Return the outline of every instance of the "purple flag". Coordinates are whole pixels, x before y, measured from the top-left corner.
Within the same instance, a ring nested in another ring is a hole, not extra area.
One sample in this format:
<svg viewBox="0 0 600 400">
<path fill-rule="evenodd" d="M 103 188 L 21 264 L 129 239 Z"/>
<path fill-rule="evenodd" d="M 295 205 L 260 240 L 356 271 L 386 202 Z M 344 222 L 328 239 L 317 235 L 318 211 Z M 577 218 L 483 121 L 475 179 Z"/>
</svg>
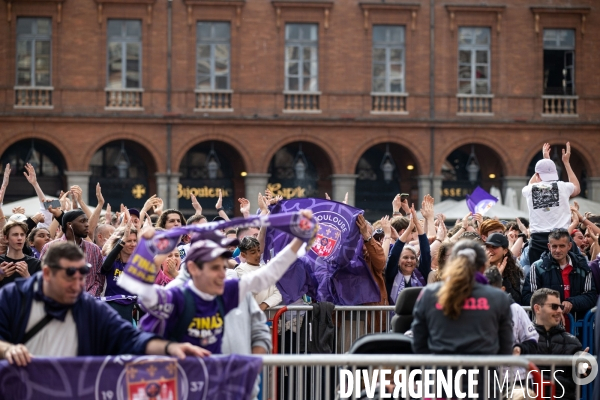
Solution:
<svg viewBox="0 0 600 400">
<path fill-rule="evenodd" d="M 140 356 L 121 355 L 119 356 L 62 358 L 33 358 L 31 363 L 25 367 L 10 365 L 4 360 L 0 361 L 0 399 L 77 399 L 84 400 L 113 399 L 133 400 L 142 399 L 229 399 L 233 400 L 249 399 L 262 363 L 261 358 L 236 355 L 204 358 L 188 357 L 183 360 L 160 356 Z"/>
<path fill-rule="evenodd" d="M 223 221 L 173 228 L 163 232 L 159 232 L 150 240 L 141 238 L 133 253 L 124 268 L 124 274 L 117 284 L 132 293 L 144 293 L 144 284 L 154 284 L 157 272 L 156 267 L 152 261 L 157 254 L 165 254 L 171 252 L 178 244 L 182 235 L 195 232 L 194 239 L 199 240 L 208 235 L 214 240 L 211 233 L 216 230 L 232 227 L 268 226 L 287 233 L 311 243 L 316 233 L 317 225 L 314 219 L 307 219 L 298 212 L 275 215 L 253 216 L 246 218 L 235 218 L 229 221 Z"/>
<path fill-rule="evenodd" d="M 472 213 L 478 213 L 484 216 L 486 212 L 498 202 L 498 199 L 490 194 L 479 186 L 473 191 L 471 195 L 467 195 L 466 198 L 467 205 L 469 209 Z"/>
<path fill-rule="evenodd" d="M 327 301 L 340 305 L 356 305 L 380 301 L 380 291 L 363 257 L 363 241 L 355 220 L 363 211 L 342 203 L 316 198 L 300 198 L 280 202 L 271 209 L 271 214 L 287 213 L 303 209 L 311 209 L 318 224 L 318 232 L 311 248 L 306 255 L 297 260 L 280 280 L 277 285 L 281 293 L 285 304 L 290 304 L 306 293 L 318 301 Z M 265 262 L 276 254 L 290 242 L 291 238 L 287 233 L 268 228 L 264 254 Z"/>
</svg>

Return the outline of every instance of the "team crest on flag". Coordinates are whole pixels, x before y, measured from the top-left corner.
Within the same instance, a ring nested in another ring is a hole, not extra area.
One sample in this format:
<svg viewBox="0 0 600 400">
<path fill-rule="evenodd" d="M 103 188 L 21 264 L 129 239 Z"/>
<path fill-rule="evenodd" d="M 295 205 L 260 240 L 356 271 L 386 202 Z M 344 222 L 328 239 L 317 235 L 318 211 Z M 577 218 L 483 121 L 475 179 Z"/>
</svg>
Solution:
<svg viewBox="0 0 600 400">
<path fill-rule="evenodd" d="M 312 251 L 316 253 L 320 257 L 328 257 L 333 254 L 337 247 L 341 235 L 341 231 L 332 225 L 322 223 L 319 226 L 319 230 L 315 239 L 314 243 L 312 247 Z"/>
<path fill-rule="evenodd" d="M 179 398 L 177 388 L 178 384 L 178 369 L 176 360 L 149 360 L 140 362 L 128 363 L 125 368 L 125 372 L 127 392 L 127 400 L 174 400 Z"/>
<path fill-rule="evenodd" d="M 348 224 L 345 218 L 336 213 L 326 211 L 324 212 L 316 212 L 315 217 L 319 223 L 318 226 L 318 231 L 311 249 L 318 257 L 328 258 L 336 254 L 339 247 L 343 231 L 347 229 Z"/>
</svg>

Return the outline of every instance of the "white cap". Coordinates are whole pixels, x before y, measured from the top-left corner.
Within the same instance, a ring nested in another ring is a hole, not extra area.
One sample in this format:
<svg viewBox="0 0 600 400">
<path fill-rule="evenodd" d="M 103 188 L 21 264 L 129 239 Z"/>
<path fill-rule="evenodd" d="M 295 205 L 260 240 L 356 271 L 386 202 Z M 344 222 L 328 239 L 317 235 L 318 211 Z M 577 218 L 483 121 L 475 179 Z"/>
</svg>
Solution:
<svg viewBox="0 0 600 400">
<path fill-rule="evenodd" d="M 535 172 L 538 173 L 542 181 L 558 181 L 559 179 L 557 172 L 555 164 L 551 159 L 542 159 L 536 163 Z"/>
<path fill-rule="evenodd" d="M 25 222 L 27 220 L 27 216 L 23 215 L 25 214 L 18 213 L 14 213 L 9 219 L 9 221 Z"/>
</svg>

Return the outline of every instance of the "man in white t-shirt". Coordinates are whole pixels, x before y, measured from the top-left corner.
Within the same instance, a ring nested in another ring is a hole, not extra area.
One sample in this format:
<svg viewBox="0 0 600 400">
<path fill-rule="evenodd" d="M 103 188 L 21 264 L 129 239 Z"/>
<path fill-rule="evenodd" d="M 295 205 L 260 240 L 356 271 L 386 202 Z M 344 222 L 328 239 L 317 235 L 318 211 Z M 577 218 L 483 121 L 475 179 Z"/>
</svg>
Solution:
<svg viewBox="0 0 600 400">
<path fill-rule="evenodd" d="M 555 164 L 550 158 L 550 146 L 547 142 L 543 146 L 543 159 L 537 162 L 535 168 L 535 173 L 527 186 L 523 188 L 522 193 L 526 199 L 529 211 L 529 227 L 531 238 L 529 245 L 529 260 L 531 264 L 540 259 L 541 254 L 547 250 L 548 234 L 554 229 L 562 228 L 567 229 L 571 222 L 571 214 L 569 202 L 569 198 L 577 196 L 580 192 L 579 182 L 569 163 L 571 152 L 570 143 L 566 142 L 566 150 L 562 149 L 562 161 L 570 182 L 560 181 Z"/>
</svg>

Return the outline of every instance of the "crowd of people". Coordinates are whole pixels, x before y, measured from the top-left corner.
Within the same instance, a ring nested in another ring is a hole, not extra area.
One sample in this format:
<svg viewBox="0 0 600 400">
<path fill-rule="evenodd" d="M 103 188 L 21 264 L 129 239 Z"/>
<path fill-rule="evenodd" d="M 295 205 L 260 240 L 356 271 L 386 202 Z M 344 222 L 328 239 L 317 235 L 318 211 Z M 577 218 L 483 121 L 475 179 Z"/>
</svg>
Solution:
<svg viewBox="0 0 600 400">
<path fill-rule="evenodd" d="M 264 311 L 283 302 L 276 283 L 303 252 L 303 241 L 296 238 L 264 265 L 266 227 L 261 226 L 212 232 L 200 238 L 185 234 L 174 251 L 155 257 L 157 272 L 153 286 L 132 293 L 124 270 L 141 237 L 151 239 L 157 232 L 183 226 L 209 222 L 195 196 L 190 196 L 195 214 L 187 219 L 178 209 L 164 209 L 162 198 L 151 196 L 140 210 L 121 205 L 116 213 L 105 203 L 99 184 L 96 188 L 97 206 L 93 210 L 84 202 L 81 188 L 73 186 L 59 196 L 60 208 L 49 204 L 37 181 L 34 167 L 26 165 L 24 174 L 37 193 L 41 204 L 39 213 L 28 217 L 17 207 L 9 217 L 0 212 L 0 355 L 11 363 L 26 365 L 33 356 L 64 356 L 114 354 L 158 354 L 207 356 L 221 353 L 264 354 L 273 349 Z M 394 305 L 404 288 L 424 287 L 415 306 L 411 335 L 414 353 L 453 354 L 572 354 L 583 349 L 578 338 L 569 334 L 569 313 L 577 321 L 596 305 L 600 283 L 600 218 L 568 202 L 580 192 L 579 182 L 569 163 L 570 147 L 568 142 L 561 156 L 569 182 L 560 181 L 547 143 L 543 147 L 544 158 L 536 164 L 534 175 L 522 192 L 530 218 L 506 221 L 472 212 L 449 227 L 443 214 L 436 215 L 434 199 L 427 194 L 420 205 L 421 219 L 414 206 L 398 194 L 392 201 L 392 213 L 370 223 L 361 214 L 355 222 L 364 243 L 362 256 L 380 291 L 380 300 L 365 305 Z M 259 214 L 269 215 L 269 206 L 283 200 L 267 192 L 258 196 Z M 0 192 L 0 204 L 8 188 L 11 170 L 7 164 Z M 230 219 L 218 199 L 214 221 Z M 251 212 L 250 200 L 239 199 L 241 214 L 247 218 Z M 532 322 L 520 306 L 530 306 L 536 318 Z M 388 320 L 374 323 L 382 333 L 388 330 Z M 305 219 L 313 217 L 309 209 L 300 212 Z M 571 388 L 571 377 L 563 376 L 566 387 Z M 138 325 L 132 315 L 143 315 Z M 570 389 L 565 398 L 575 394 Z"/>
</svg>

